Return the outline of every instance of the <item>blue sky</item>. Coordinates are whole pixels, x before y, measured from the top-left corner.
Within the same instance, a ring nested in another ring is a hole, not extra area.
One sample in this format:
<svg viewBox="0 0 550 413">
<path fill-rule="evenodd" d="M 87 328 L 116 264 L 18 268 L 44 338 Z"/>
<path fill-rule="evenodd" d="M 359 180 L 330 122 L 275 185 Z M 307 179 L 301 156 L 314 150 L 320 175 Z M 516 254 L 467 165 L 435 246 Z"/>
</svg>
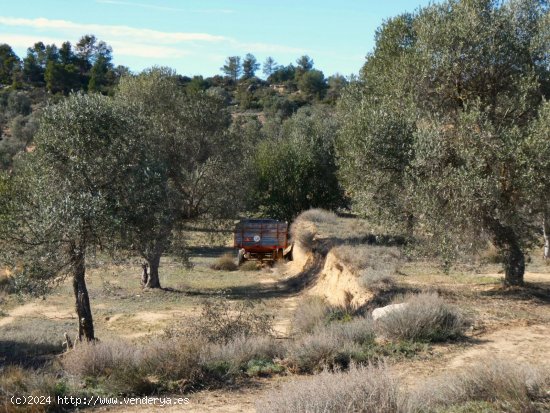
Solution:
<svg viewBox="0 0 550 413">
<path fill-rule="evenodd" d="M 316 67 L 329 75 L 337 72 L 346 75 L 358 72 L 367 53 L 372 49 L 375 30 L 386 18 L 430 4 L 430 0 L 341 0 L 337 1 L 319 0 L 278 0 L 274 1 L 246 0 L 68 0 L 0 0 L 0 43 L 9 43 L 20 57 L 24 56 L 27 48 L 39 40 L 59 45 L 67 39 L 74 45 L 83 34 L 93 34 L 113 47 L 114 63 L 128 66 L 135 72 L 154 65 L 169 66 L 186 75 L 201 74 L 207 76 L 218 74 L 227 56 L 253 53 L 261 63 L 270 55 L 280 64 L 294 63 L 299 56 L 306 54 L 313 58 Z"/>
</svg>

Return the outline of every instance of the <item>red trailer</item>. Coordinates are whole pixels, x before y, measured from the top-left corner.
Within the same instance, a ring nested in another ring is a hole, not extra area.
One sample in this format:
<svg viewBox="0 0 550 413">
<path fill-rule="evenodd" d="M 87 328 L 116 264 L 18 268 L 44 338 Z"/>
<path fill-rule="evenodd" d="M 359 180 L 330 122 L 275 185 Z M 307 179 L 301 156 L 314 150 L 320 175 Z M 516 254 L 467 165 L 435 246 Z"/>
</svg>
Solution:
<svg viewBox="0 0 550 413">
<path fill-rule="evenodd" d="M 289 243 L 288 223 L 271 219 L 246 219 L 240 221 L 236 226 L 234 232 L 234 248 L 238 248 L 238 264 L 240 265 L 247 260 L 274 261 L 285 258 L 291 258 L 292 247 Z"/>
</svg>

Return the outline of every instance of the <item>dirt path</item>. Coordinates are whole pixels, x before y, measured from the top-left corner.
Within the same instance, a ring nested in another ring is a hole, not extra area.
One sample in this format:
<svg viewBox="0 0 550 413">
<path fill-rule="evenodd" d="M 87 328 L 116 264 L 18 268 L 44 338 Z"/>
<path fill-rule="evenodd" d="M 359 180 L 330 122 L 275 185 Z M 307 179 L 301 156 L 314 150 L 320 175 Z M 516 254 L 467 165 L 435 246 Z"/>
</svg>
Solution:
<svg viewBox="0 0 550 413">
<path fill-rule="evenodd" d="M 124 412 L 151 413 L 160 411 L 173 413 L 178 412 L 203 413 L 215 412 L 230 413 L 249 413 L 256 412 L 255 407 L 255 403 L 266 393 L 279 387 L 281 383 L 292 379 L 292 377 L 277 377 L 270 379 L 260 379 L 256 381 L 250 386 L 242 388 L 204 391 L 184 396 L 189 399 L 189 403 L 184 405 L 168 406 L 153 405 L 153 404 L 146 405 L 104 406 L 92 410 L 95 412 Z M 179 397 L 185 397 L 180 395 L 165 396 L 174 400 Z"/>
<path fill-rule="evenodd" d="M 496 358 L 505 360 L 529 363 L 534 366 L 550 368 L 550 339 L 550 324 L 537 324 L 535 325 L 511 326 L 474 337 L 470 342 L 463 345 L 449 344 L 435 346 L 433 350 L 434 354 L 433 359 L 399 363 L 396 369 L 400 378 L 407 384 L 413 384 L 429 376 L 442 374 L 451 370 L 461 370 L 482 360 Z"/>
<path fill-rule="evenodd" d="M 76 313 L 71 309 L 61 309 L 58 307 L 50 305 L 46 305 L 36 302 L 30 302 L 32 303 L 25 304 L 10 310 L 7 316 L 0 318 L 0 327 L 16 322 L 19 318 L 62 319 L 72 319 L 76 318 Z"/>
</svg>

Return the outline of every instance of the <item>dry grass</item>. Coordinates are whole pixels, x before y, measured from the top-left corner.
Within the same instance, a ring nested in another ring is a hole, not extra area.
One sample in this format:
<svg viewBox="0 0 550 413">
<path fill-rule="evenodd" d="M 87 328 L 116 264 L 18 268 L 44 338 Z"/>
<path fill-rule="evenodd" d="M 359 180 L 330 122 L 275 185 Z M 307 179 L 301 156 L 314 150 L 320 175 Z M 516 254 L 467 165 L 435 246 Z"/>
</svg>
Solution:
<svg viewBox="0 0 550 413">
<path fill-rule="evenodd" d="M 249 300 L 232 302 L 223 296 L 215 299 L 209 299 L 202 302 L 202 308 L 201 315 L 195 322 L 191 324 L 187 330 L 187 334 L 192 335 L 198 335 L 205 338 L 208 342 L 217 343 L 222 342 L 226 343 L 238 337 L 257 335 L 270 336 L 272 333 L 273 317 L 266 312 L 262 303 Z"/>
<path fill-rule="evenodd" d="M 315 208 L 317 209 L 311 209 L 304 212 L 299 215 L 297 219 L 311 222 L 316 223 L 336 224 L 338 218 L 336 214 L 333 212 L 322 209 Z"/>
<path fill-rule="evenodd" d="M 150 364 L 150 369 L 154 375 L 162 379 L 169 380 L 184 380 L 188 382 L 195 382 L 201 379 L 202 374 L 200 361 L 201 353 L 206 347 L 205 342 L 198 337 L 179 337 L 166 340 L 161 338 L 154 340 L 147 344 L 149 354 L 146 361 Z"/>
<path fill-rule="evenodd" d="M 201 355 L 202 363 L 211 374 L 218 375 L 222 378 L 225 376 L 233 376 L 247 370 L 250 364 L 256 362 L 273 363 L 274 359 L 282 358 L 284 354 L 283 346 L 272 337 L 264 336 L 241 336 L 223 344 L 212 344 L 208 346 L 206 351 L 203 350 Z"/>
<path fill-rule="evenodd" d="M 359 367 L 352 364 L 347 372 L 332 372 L 325 370 L 313 378 L 286 383 L 280 390 L 271 392 L 257 404 L 257 411 L 273 413 L 284 412 L 352 412 L 431 413 L 478 413 L 516 412 L 531 413 L 549 411 L 550 405 L 550 374 L 525 364 L 514 363 L 496 359 L 482 360 L 466 369 L 456 372 L 450 372 L 424 381 L 411 390 L 401 385 L 384 363 Z"/>
<path fill-rule="evenodd" d="M 399 269 L 401 261 L 401 253 L 399 249 L 395 247 L 376 246 L 361 244 L 355 245 L 342 245 L 334 248 L 332 251 L 337 258 L 360 277 L 360 282 L 365 288 L 375 291 L 382 291 L 390 289 L 395 285 L 395 276 Z"/>
<path fill-rule="evenodd" d="M 224 343 L 212 343 L 199 336 L 160 338 L 138 344 L 125 341 L 106 341 L 80 344 L 63 356 L 62 364 L 66 372 L 77 378 L 95 382 L 103 389 L 112 394 L 122 394 L 145 395 L 168 390 L 185 391 L 189 386 L 200 385 L 222 381 L 246 374 L 250 368 L 262 364 L 265 370 L 261 371 L 265 373 L 271 365 L 271 372 L 279 372 L 283 370 L 282 366 L 276 365 L 274 360 L 284 356 L 284 348 L 271 337 L 261 336 L 241 336 Z"/>
<path fill-rule="evenodd" d="M 257 411 L 269 413 L 322 413 L 326 412 L 337 413 L 344 412 L 387 413 L 396 413 L 398 406 L 398 396 L 399 384 L 384 364 L 377 366 L 356 367 L 352 366 L 348 372 L 332 373 L 325 371 L 310 379 L 287 383 L 278 391 L 271 392 L 257 404 Z"/>
<path fill-rule="evenodd" d="M 153 357 L 155 353 L 143 345 L 136 345 L 122 340 L 98 342 L 81 343 L 63 356 L 62 363 L 65 371 L 72 375 L 82 378 L 103 378 L 105 388 L 113 393 L 132 394 L 148 394 L 154 390 L 155 386 L 149 379 L 148 374 L 156 370 Z M 150 346 L 156 350 L 163 351 L 154 346 Z M 170 367 L 169 363 L 166 367 Z"/>
<path fill-rule="evenodd" d="M 412 413 L 451 411 L 476 411 L 474 410 L 460 410 L 461 407 L 486 405 L 489 412 L 532 412 L 547 411 L 550 407 L 550 396 L 548 392 L 550 384 L 550 374 L 528 365 L 496 359 L 482 360 L 460 372 L 449 373 L 429 380 L 416 388 L 408 398 L 404 411 Z"/>
<path fill-rule="evenodd" d="M 316 296 L 310 296 L 312 297 L 307 297 L 302 304 L 296 308 L 292 322 L 292 328 L 294 333 L 303 334 L 312 333 L 317 326 L 325 322 L 330 311 L 330 306 L 323 298 Z"/>
<path fill-rule="evenodd" d="M 18 366 L 8 366 L 0 370 L 0 410 L 5 413 L 26 412 L 55 412 L 62 411 L 60 406 L 57 403 L 57 396 L 63 396 L 67 394 L 67 383 L 48 372 L 33 370 L 28 370 Z M 10 401 L 11 395 L 26 396 L 51 397 L 51 403 L 20 406 L 15 405 Z"/>
<path fill-rule="evenodd" d="M 238 267 L 232 254 L 228 253 L 226 253 L 217 259 L 210 267 L 211 269 L 221 271 L 234 271 L 238 270 Z"/>
<path fill-rule="evenodd" d="M 456 338 L 462 335 L 466 327 L 466 323 L 460 311 L 455 307 L 448 304 L 435 293 L 422 293 L 415 295 L 411 295 L 405 298 L 406 306 L 390 312 L 377 320 L 376 325 L 378 331 L 387 338 L 397 340 L 428 341 L 444 341 L 451 338 Z"/>
<path fill-rule="evenodd" d="M 357 318 L 348 322 L 335 322 L 328 325 L 318 325 L 312 333 L 301 337 L 294 341 L 289 343 L 287 350 L 287 362 L 293 370 L 300 372 L 310 372 L 319 371 L 324 368 L 347 367 L 352 360 L 362 361 L 369 357 L 364 352 L 366 345 L 374 343 L 374 330 L 371 320 L 363 318 Z"/>
<path fill-rule="evenodd" d="M 290 235 L 293 243 L 299 244 L 304 250 L 309 251 L 313 249 L 315 237 L 317 233 L 315 228 L 311 226 L 306 224 L 302 221 L 296 220 L 291 226 L 290 231 Z"/>
<path fill-rule="evenodd" d="M 222 297 L 221 299 L 204 301 L 202 315 L 196 323 L 167 330 L 163 336 L 153 339 L 146 340 L 138 344 L 122 340 L 110 340 L 80 344 L 63 356 L 62 363 L 66 372 L 81 379 L 91 379 L 98 386 L 111 394 L 123 394 L 144 395 L 162 391 L 182 391 L 193 385 L 203 385 L 215 381 L 223 381 L 246 373 L 253 366 L 256 370 L 256 374 L 282 371 L 282 366 L 276 366 L 273 359 L 283 356 L 284 347 L 274 341 L 271 337 L 271 318 L 257 309 L 257 305 L 249 301 L 232 303 Z"/>
<path fill-rule="evenodd" d="M 258 262 L 256 261 L 245 261 L 239 268 L 239 270 L 244 271 L 256 271 L 260 269 L 260 266 Z"/>
</svg>

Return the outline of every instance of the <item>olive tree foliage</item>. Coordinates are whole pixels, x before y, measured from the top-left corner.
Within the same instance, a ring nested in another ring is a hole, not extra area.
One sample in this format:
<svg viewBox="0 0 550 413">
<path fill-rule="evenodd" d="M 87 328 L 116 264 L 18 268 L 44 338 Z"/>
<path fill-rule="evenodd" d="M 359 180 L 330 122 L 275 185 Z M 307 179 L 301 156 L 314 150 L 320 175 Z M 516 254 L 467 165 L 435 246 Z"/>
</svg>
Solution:
<svg viewBox="0 0 550 413">
<path fill-rule="evenodd" d="M 249 174 L 252 179 L 252 207 L 259 211 L 262 215 L 289 221 L 305 210 L 318 207 L 330 209 L 336 209 L 346 205 L 346 200 L 337 177 L 337 171 L 334 144 L 338 125 L 335 118 L 324 109 L 302 109 L 258 143 L 256 150 L 252 155 L 252 166 Z"/>
<path fill-rule="evenodd" d="M 138 144 L 140 125 L 134 113 L 125 106 L 118 105 L 109 98 L 96 95 L 72 95 L 58 105 L 47 107 L 41 117 L 39 129 L 35 137 L 35 149 L 19 158 L 13 172 L 2 179 L 0 230 L 3 243 L 1 250 L 2 261 L 11 267 L 17 289 L 37 294 L 45 293 L 48 287 L 69 276 L 72 280 L 80 339 L 93 340 L 95 336 L 86 279 L 87 255 L 91 249 L 100 246 L 107 248 L 117 231 L 119 210 L 129 195 L 127 181 L 143 170 L 144 153 Z"/>
<path fill-rule="evenodd" d="M 239 206 L 238 175 L 238 165 L 240 158 L 239 142 L 228 131 L 230 118 L 223 101 L 216 97 L 200 92 L 189 94 L 178 84 L 175 74 L 170 69 L 154 68 L 137 76 L 122 78 L 114 99 L 132 105 L 139 112 L 142 125 L 140 143 L 152 161 L 150 169 L 155 179 L 147 186 L 134 181 L 134 196 L 129 201 L 125 221 L 125 230 L 122 237 L 126 245 L 137 251 L 149 263 L 150 273 L 145 283 L 148 288 L 160 288 L 158 272 L 161 257 L 169 247 L 173 232 L 186 221 L 202 217 L 217 218 L 230 215 Z"/>
<path fill-rule="evenodd" d="M 550 139 L 550 102 L 545 101 L 540 110 L 538 119 L 532 125 L 532 132 L 526 142 L 527 150 L 526 156 L 534 160 L 529 171 L 529 180 L 534 183 L 532 190 L 532 195 L 534 195 L 533 203 L 536 207 L 535 210 L 540 212 L 542 224 L 544 243 L 544 249 L 543 258 L 550 259 L 550 196 L 536 196 L 536 194 L 549 194 L 550 192 L 550 160 L 550 145 L 547 144 Z"/>
<path fill-rule="evenodd" d="M 529 156 L 529 147 L 533 145 L 532 125 L 548 85 L 548 72 L 550 68 L 548 10 L 546 1 L 530 0 L 495 1 L 487 0 L 449 0 L 423 9 L 412 15 L 406 14 L 387 21 L 377 33 L 376 46 L 363 67 L 360 80 L 348 88 L 339 106 L 343 127 L 338 146 L 343 179 L 359 209 L 386 222 L 406 227 L 411 235 L 414 229 L 448 262 L 490 240 L 501 252 L 505 269 L 505 283 L 513 285 L 522 284 L 525 265 L 524 253 L 536 242 L 538 231 L 536 223 L 537 209 L 546 193 L 535 190 L 539 181 L 549 178 L 529 173 L 538 166 L 536 157 Z M 545 148 L 550 142 L 540 137 L 537 144 Z"/>
</svg>

